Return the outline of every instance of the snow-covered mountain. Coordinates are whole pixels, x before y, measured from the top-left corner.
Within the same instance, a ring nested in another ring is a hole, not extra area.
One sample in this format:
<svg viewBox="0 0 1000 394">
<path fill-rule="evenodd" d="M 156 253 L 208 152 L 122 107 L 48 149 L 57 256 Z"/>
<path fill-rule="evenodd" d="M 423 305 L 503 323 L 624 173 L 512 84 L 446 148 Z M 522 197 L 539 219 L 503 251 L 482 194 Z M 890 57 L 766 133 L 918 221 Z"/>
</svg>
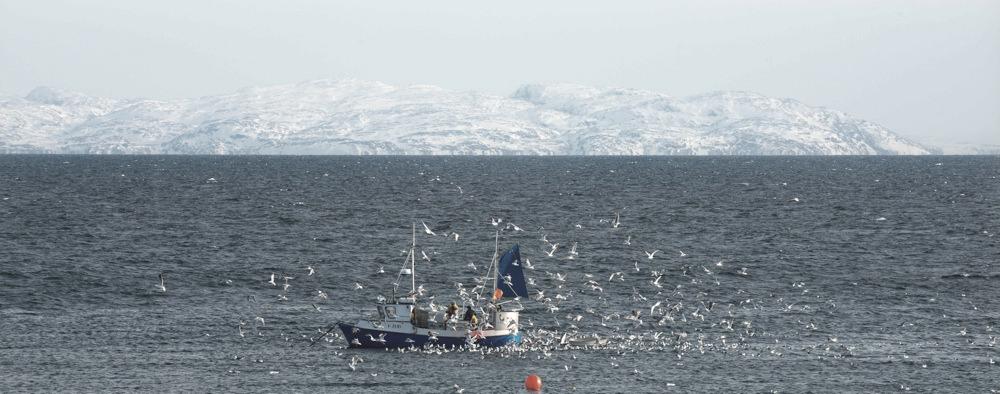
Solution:
<svg viewBox="0 0 1000 394">
<path fill-rule="evenodd" d="M 717 92 L 682 99 L 635 89 L 599 88 L 567 84 L 525 85 L 509 97 L 453 91 L 425 85 L 399 87 L 377 82 L 353 80 L 321 80 L 297 84 L 245 89 L 231 94 L 179 100 L 122 100 L 99 98 L 48 88 L 38 88 L 23 98 L 0 96 L 0 153 L 329 154 L 441 154 L 636 155 L 709 155 L 742 154 L 755 155 L 928 154 L 928 149 L 900 137 L 881 126 L 833 110 L 808 106 L 790 99 L 777 99 L 746 92 Z"/>
</svg>

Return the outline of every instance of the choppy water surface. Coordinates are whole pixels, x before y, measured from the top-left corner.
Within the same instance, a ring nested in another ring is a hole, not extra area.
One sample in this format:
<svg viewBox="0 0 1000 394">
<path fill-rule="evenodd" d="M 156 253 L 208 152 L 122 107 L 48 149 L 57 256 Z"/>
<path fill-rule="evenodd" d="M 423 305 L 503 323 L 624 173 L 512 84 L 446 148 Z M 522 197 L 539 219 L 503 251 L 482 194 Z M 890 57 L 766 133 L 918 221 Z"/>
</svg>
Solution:
<svg viewBox="0 0 1000 394">
<path fill-rule="evenodd" d="M 679 158 L 166 157 L 0 156 L 0 380 L 4 391 L 200 391 L 453 392 L 456 384 L 470 392 L 516 392 L 529 372 L 541 374 L 547 392 L 867 391 L 978 392 L 1000 389 L 1000 236 L 1000 159 L 995 157 Z M 387 294 L 409 242 L 410 223 L 424 221 L 440 236 L 418 234 L 418 245 L 432 260 L 418 262 L 418 278 L 441 305 L 455 298 L 455 281 L 473 286 L 471 262 L 483 270 L 492 255 L 494 231 L 512 222 L 524 231 L 502 230 L 501 245 L 517 243 L 535 268 L 527 274 L 552 302 L 526 301 L 522 319 L 529 342 L 519 350 L 503 352 L 406 353 L 346 349 L 342 338 L 310 342 L 334 321 L 354 318 L 380 294 Z M 611 338 L 605 349 L 574 349 L 552 343 L 564 333 Z M 292 277 L 288 291 L 266 284 L 271 272 Z M 543 236 L 560 247 L 549 258 Z M 156 290 L 160 272 L 165 274 L 167 292 Z M 620 210 L 621 225 L 615 229 L 608 221 Z M 352 372 L 347 363 L 355 355 L 363 359 Z M 639 321 L 624 319 L 632 310 L 642 311 Z M 656 288 L 652 271 L 664 274 Z M 574 242 L 579 255 L 567 258 Z"/>
</svg>

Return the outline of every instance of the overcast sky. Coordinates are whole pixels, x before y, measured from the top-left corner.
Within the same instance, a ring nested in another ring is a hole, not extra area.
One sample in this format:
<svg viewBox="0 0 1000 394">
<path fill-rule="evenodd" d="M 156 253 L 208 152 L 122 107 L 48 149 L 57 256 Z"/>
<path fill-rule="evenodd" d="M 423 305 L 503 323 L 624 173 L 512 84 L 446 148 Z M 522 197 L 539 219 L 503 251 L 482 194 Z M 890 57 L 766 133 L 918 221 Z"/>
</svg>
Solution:
<svg viewBox="0 0 1000 394">
<path fill-rule="evenodd" d="M 245 86 L 287 83 L 324 78 L 358 78 L 398 84 L 431 84 L 458 90 L 476 90 L 507 95 L 526 82 L 565 82 L 646 89 L 681 97 L 716 90 L 746 90 L 838 109 L 884 125 L 902 135 L 924 143 L 1000 144 L 1000 1 L 949 0 L 945 1 L 514 1 L 396 2 L 270 1 L 0 1 L 0 94 L 24 95 L 36 86 L 46 85 L 100 96 L 170 98 L 226 93 Z"/>
</svg>

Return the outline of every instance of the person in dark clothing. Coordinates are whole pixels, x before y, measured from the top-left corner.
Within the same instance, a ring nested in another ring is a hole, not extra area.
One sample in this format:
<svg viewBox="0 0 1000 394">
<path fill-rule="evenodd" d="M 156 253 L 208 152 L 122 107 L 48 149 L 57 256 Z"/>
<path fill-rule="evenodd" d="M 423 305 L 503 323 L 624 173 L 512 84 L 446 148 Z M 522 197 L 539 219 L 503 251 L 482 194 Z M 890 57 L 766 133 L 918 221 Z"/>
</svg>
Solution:
<svg viewBox="0 0 1000 394">
<path fill-rule="evenodd" d="M 465 321 L 471 321 L 475 314 L 471 306 L 468 306 L 463 319 Z"/>
</svg>

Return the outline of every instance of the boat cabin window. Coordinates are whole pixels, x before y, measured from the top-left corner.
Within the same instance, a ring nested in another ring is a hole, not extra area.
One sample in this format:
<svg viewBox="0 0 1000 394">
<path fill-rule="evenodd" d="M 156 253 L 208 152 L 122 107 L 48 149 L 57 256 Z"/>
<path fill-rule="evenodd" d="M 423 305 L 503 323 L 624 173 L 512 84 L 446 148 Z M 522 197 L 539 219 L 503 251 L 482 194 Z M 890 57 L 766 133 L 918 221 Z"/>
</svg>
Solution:
<svg viewBox="0 0 1000 394">
<path fill-rule="evenodd" d="M 395 319 L 397 315 L 395 308 L 396 307 L 385 307 L 385 314 L 387 318 L 391 319 Z"/>
</svg>

